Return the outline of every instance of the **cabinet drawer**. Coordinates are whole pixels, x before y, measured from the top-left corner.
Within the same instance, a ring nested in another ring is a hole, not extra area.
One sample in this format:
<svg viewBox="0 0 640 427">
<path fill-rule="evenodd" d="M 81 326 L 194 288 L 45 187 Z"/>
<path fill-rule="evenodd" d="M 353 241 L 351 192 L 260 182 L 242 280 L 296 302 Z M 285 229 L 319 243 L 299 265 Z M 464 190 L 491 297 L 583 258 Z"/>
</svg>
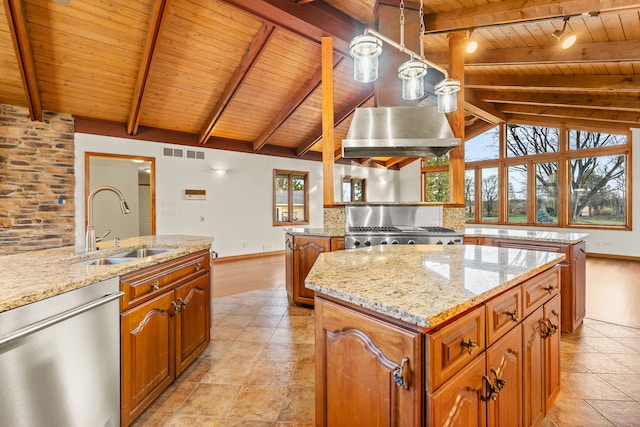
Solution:
<svg viewBox="0 0 640 427">
<path fill-rule="evenodd" d="M 556 267 L 526 281 L 522 284 L 523 300 L 523 318 L 530 314 L 543 303 L 559 292 L 560 280 L 560 269 Z"/>
<path fill-rule="evenodd" d="M 487 302 L 485 306 L 486 310 L 486 342 L 487 348 L 517 325 L 522 318 L 523 311 L 522 306 L 522 293 L 520 285 Z"/>
<path fill-rule="evenodd" d="M 203 251 L 136 271 L 121 277 L 121 289 L 124 293 L 121 302 L 121 309 L 124 310 L 142 302 L 170 288 L 179 282 L 191 277 L 206 273 L 209 269 L 209 258 L 210 256 L 208 251 Z"/>
<path fill-rule="evenodd" d="M 425 355 L 427 359 L 425 364 L 428 368 L 426 375 L 426 387 L 429 392 L 434 390 L 478 355 L 482 353 L 485 347 L 485 308 L 481 306 L 475 309 L 437 331 L 429 334 L 425 338 L 425 344 L 426 350 Z"/>
</svg>

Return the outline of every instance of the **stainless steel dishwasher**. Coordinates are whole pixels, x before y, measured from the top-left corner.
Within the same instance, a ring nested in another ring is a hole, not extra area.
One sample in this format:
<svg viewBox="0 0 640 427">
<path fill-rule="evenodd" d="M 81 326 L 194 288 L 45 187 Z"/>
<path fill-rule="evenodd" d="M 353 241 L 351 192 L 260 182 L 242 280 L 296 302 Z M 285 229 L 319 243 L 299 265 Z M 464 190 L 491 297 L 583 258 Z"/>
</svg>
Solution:
<svg viewBox="0 0 640 427">
<path fill-rule="evenodd" d="M 0 313 L 0 424 L 5 427 L 76 426 L 120 426 L 120 382 L 119 285 L 118 277 L 14 309 Z"/>
</svg>

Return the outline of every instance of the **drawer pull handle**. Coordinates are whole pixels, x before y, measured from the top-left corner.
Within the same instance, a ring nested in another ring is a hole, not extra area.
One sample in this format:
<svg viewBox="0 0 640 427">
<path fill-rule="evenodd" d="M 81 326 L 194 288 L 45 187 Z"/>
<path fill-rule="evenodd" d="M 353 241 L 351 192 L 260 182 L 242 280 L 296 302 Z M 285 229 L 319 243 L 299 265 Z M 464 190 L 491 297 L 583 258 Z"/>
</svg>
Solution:
<svg viewBox="0 0 640 427">
<path fill-rule="evenodd" d="M 519 321 L 517 308 L 512 311 L 507 311 L 506 314 L 511 317 L 511 320 L 515 322 L 517 322 Z"/>
<path fill-rule="evenodd" d="M 172 314 L 170 315 L 172 316 L 180 313 L 181 309 L 180 305 L 176 304 L 176 302 L 175 301 L 171 301 L 171 304 L 173 308 L 174 309 Z"/>
<path fill-rule="evenodd" d="M 158 285 L 160 285 L 158 280 L 157 280 L 152 283 L 152 290 L 158 290 L 160 286 Z"/>
<path fill-rule="evenodd" d="M 195 271 L 200 271 L 201 267 L 199 263 L 197 265 L 196 263 L 194 267 Z"/>
<path fill-rule="evenodd" d="M 545 319 L 540 321 L 541 325 L 541 335 L 543 339 L 549 338 L 549 337 L 553 335 L 557 332 L 558 326 L 553 324 L 550 319 Z"/>
<path fill-rule="evenodd" d="M 468 342 L 465 342 L 464 339 L 462 340 L 461 345 L 462 347 L 467 348 L 468 352 L 469 356 L 470 355 L 473 353 L 473 349 L 477 346 L 477 343 L 470 338 L 469 338 Z"/>
<path fill-rule="evenodd" d="M 186 309 L 187 303 L 186 301 L 181 298 L 178 298 L 178 300 L 180 304 L 182 310 Z"/>
<path fill-rule="evenodd" d="M 548 292 L 550 294 L 554 291 L 555 287 L 551 285 L 547 287 L 543 287 L 543 290 Z"/>
<path fill-rule="evenodd" d="M 499 377 L 497 370 L 495 368 L 491 368 L 491 372 L 494 374 L 495 380 L 495 386 L 491 381 L 491 380 L 487 375 L 482 376 L 486 383 L 486 396 L 481 396 L 481 400 L 486 402 L 490 400 L 497 400 L 498 395 L 502 390 L 506 384 L 505 380 Z"/>
<path fill-rule="evenodd" d="M 409 390 L 409 383 L 406 377 L 405 370 L 409 361 L 408 356 L 402 359 L 400 366 L 396 367 L 393 374 L 395 382 L 397 386 L 402 388 L 405 390 Z"/>
</svg>

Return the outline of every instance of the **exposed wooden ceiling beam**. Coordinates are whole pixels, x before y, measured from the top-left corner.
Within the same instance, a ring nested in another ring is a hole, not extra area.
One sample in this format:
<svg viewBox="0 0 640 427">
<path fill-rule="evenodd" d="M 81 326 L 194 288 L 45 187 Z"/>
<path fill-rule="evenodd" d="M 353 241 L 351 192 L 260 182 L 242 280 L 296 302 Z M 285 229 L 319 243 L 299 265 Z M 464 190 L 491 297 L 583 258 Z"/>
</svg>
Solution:
<svg viewBox="0 0 640 427">
<path fill-rule="evenodd" d="M 640 111 L 640 96 L 636 95 L 632 96 L 612 96 L 590 95 L 543 93 L 525 93 L 497 91 L 474 91 L 474 96 L 488 103 L 515 104 L 537 105 L 551 107 L 561 107 L 590 108 L 604 110 L 615 110 Z"/>
<path fill-rule="evenodd" d="M 532 105 L 533 106 L 510 104 L 504 104 L 497 107 L 497 108 L 507 114 L 529 115 L 550 117 L 557 118 L 565 118 L 611 122 L 626 123 L 630 126 L 632 125 L 636 126 L 640 121 L 640 112 L 635 112 L 592 110 L 564 107 L 551 107 Z"/>
<path fill-rule="evenodd" d="M 476 89 L 505 90 L 523 89 L 548 92 L 569 90 L 576 91 L 606 91 L 629 92 L 637 93 L 640 89 L 640 76 L 634 75 L 543 75 L 526 75 L 500 74 L 482 75 L 466 74 L 465 79 L 465 87 Z"/>
<path fill-rule="evenodd" d="M 402 164 L 406 162 L 408 160 L 410 160 L 409 164 L 410 163 L 417 159 L 415 158 L 390 158 L 384 162 L 384 167 L 389 168 L 392 166 Z"/>
<path fill-rule="evenodd" d="M 554 0 L 509 0 L 496 2 L 439 13 L 425 15 L 424 19 L 427 33 L 450 32 L 492 26 L 504 25 L 549 19 L 556 19 L 568 16 L 576 16 L 585 13 L 599 12 L 600 13 L 639 9 L 640 1 L 636 0 L 566 0 L 562 1 Z"/>
<path fill-rule="evenodd" d="M 370 84 L 364 86 L 362 90 L 354 97 L 352 102 L 338 112 L 334 114 L 334 126 L 337 127 L 357 109 L 364 104 L 374 95 L 373 86 Z M 297 148 L 296 152 L 301 156 L 311 149 L 322 137 L 322 133 L 321 124 L 318 124 L 314 129 L 312 136 L 305 141 Z M 340 159 L 341 155 L 341 150 L 336 150 L 340 152 Z"/>
<path fill-rule="evenodd" d="M 18 66 L 21 76 L 24 91 L 31 120 L 38 121 L 42 121 L 42 107 L 38 85 L 35 72 L 35 65 L 27 28 L 26 14 L 22 0 L 4 0 L 4 7 L 13 43 Z"/>
<path fill-rule="evenodd" d="M 127 135 L 136 135 L 139 124 L 141 108 L 145 90 L 151 68 L 162 32 L 169 7 L 169 0 L 156 0 L 153 8 L 151 21 L 145 46 L 139 68 L 131 105 L 127 126 Z"/>
<path fill-rule="evenodd" d="M 315 2 L 302 5 L 290 0 L 223 0 L 227 3 L 260 18 L 320 44 L 322 37 L 328 35 L 333 37 L 334 50 L 344 55 L 349 55 L 349 45 L 351 38 L 364 32 L 364 25 L 326 3 L 322 2 Z"/>
<path fill-rule="evenodd" d="M 476 120 L 470 125 L 465 127 L 465 140 L 471 139 L 487 131 L 497 125 L 487 122 L 483 120 Z"/>
<path fill-rule="evenodd" d="M 269 139 L 277 130 L 302 103 L 319 87 L 322 81 L 322 70 L 320 66 L 307 81 L 287 102 L 282 108 L 279 113 L 263 131 L 257 138 L 253 146 L 255 151 L 259 150 L 266 144 Z M 334 54 L 333 68 L 335 68 L 345 57 L 339 54 Z"/>
<path fill-rule="evenodd" d="M 270 23 L 264 23 L 257 33 L 235 71 L 227 83 L 222 93 L 213 109 L 211 114 L 200 133 L 198 137 L 198 142 L 205 145 L 212 134 L 216 124 L 230 101 L 261 55 L 275 31 L 275 26 Z"/>
<path fill-rule="evenodd" d="M 570 128 L 597 131 L 611 133 L 629 133 L 630 127 L 628 123 L 607 122 L 592 120 L 583 120 L 579 118 L 564 118 L 523 114 L 509 114 L 508 119 L 509 123 L 518 123 L 541 126 L 557 127 L 562 125 Z"/>
<path fill-rule="evenodd" d="M 575 44 L 570 50 L 557 49 L 557 46 L 512 48 L 502 49 L 488 49 L 480 50 L 472 55 L 468 55 L 465 59 L 465 67 L 506 65 L 555 64 L 571 63 L 628 62 L 640 62 L 640 40 L 629 40 L 625 41 Z M 427 53 L 428 58 L 438 64 L 445 66 L 448 62 L 448 53 Z"/>
<path fill-rule="evenodd" d="M 465 92 L 464 107 L 465 111 L 470 113 L 488 122 L 496 124 L 506 121 L 506 117 L 504 113 L 496 110 L 494 106 L 480 98 L 472 90 L 466 89 Z"/>
</svg>

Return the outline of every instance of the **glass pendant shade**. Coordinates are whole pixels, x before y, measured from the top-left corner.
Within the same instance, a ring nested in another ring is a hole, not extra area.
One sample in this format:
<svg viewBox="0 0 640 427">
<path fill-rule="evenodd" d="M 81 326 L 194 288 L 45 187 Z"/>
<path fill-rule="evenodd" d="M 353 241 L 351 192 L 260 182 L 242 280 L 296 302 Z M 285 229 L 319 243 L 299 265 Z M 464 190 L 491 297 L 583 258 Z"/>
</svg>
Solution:
<svg viewBox="0 0 640 427">
<path fill-rule="evenodd" d="M 460 90 L 460 82 L 452 79 L 446 79 L 439 83 L 434 87 L 437 98 L 438 112 L 448 113 L 457 110 L 457 94 Z"/>
<path fill-rule="evenodd" d="M 353 38 L 350 44 L 350 53 L 354 60 L 354 80 L 365 83 L 375 81 L 378 76 L 378 58 L 382 51 L 382 43 L 377 37 L 366 35 L 361 35 Z"/>
<path fill-rule="evenodd" d="M 406 100 L 414 100 L 422 98 L 424 95 L 424 77 L 427 73 L 427 64 L 418 60 L 412 59 L 400 65 L 398 69 L 398 76 L 402 81 L 402 98 Z"/>
</svg>

